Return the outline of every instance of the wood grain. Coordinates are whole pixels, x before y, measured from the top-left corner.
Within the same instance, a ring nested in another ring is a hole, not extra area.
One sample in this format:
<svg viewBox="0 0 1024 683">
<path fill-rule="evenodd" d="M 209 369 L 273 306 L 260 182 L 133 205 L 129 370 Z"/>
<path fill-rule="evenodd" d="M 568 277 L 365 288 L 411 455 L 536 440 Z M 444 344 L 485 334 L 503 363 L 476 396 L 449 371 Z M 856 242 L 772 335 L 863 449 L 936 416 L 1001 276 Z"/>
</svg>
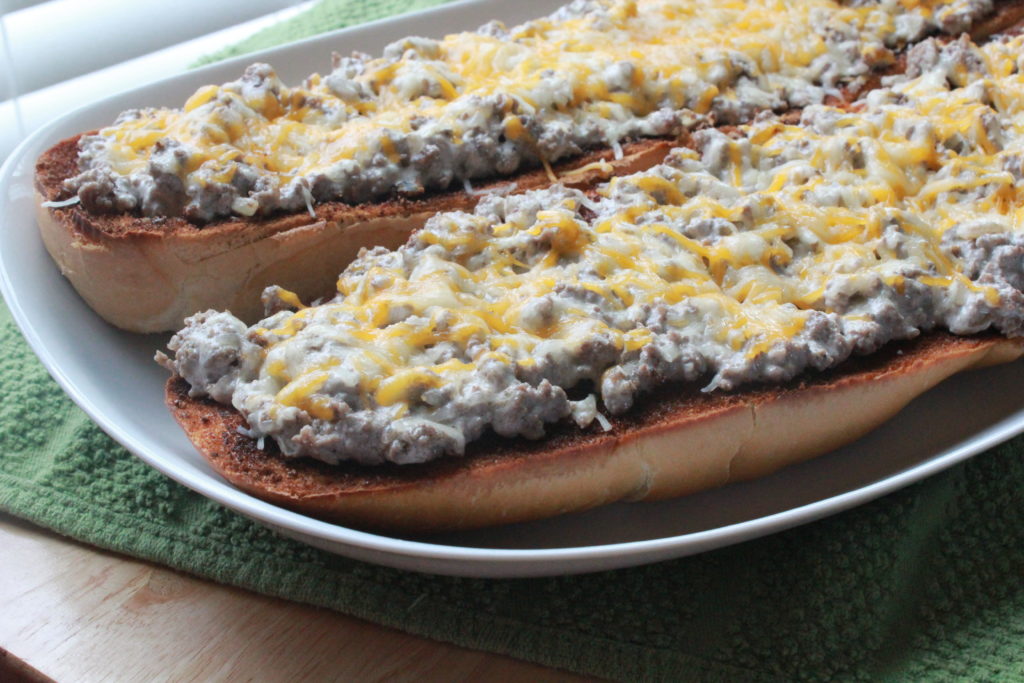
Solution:
<svg viewBox="0 0 1024 683">
<path fill-rule="evenodd" d="M 86 546 L 0 513 L 0 650 L 8 653 L 0 672 L 37 672 L 57 680 L 180 681 L 205 680 L 487 680 L 584 681 L 582 677 L 501 656 L 482 653 L 413 636 L 319 608 L 302 605 L 200 580 L 171 570 Z"/>
</svg>

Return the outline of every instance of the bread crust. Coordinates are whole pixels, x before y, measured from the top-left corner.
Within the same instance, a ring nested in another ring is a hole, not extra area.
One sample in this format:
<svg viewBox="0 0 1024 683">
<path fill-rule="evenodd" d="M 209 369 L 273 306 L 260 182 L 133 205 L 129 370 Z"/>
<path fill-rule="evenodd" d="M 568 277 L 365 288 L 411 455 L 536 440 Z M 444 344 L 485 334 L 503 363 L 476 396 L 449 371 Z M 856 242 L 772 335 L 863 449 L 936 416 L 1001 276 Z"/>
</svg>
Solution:
<svg viewBox="0 0 1024 683">
<path fill-rule="evenodd" d="M 963 337 L 935 332 L 913 342 L 896 343 L 869 357 L 852 359 L 840 368 L 780 387 L 760 386 L 731 394 L 703 394 L 693 386 L 669 385 L 645 397 L 627 415 L 611 419 L 612 430 L 580 429 L 569 423 L 555 425 L 541 442 L 489 436 L 468 446 L 466 456 L 417 465 L 369 467 L 350 464 L 332 466 L 308 459 L 284 459 L 271 442 L 262 450 L 238 430 L 246 425 L 237 411 L 206 398 L 189 398 L 187 382 L 175 376 L 166 383 L 166 404 L 197 449 L 218 473 L 242 490 L 264 500 L 321 519 L 366 529 L 417 532 L 472 528 L 548 517 L 619 501 L 652 500 L 679 496 L 737 481 L 756 478 L 852 442 L 895 415 L 910 401 L 951 375 L 971 368 L 1012 361 L 1024 354 L 1024 340 L 1008 340 L 997 336 Z"/>
<path fill-rule="evenodd" d="M 401 198 L 360 206 L 331 201 L 314 206 L 315 217 L 307 213 L 278 215 L 263 219 L 227 219 L 198 227 L 181 218 L 154 220 L 123 214 L 94 215 L 77 205 L 62 208 L 46 207 L 41 203 L 64 199 L 63 181 L 77 173 L 77 145 L 80 135 L 62 141 L 42 155 L 36 165 L 37 220 L 45 247 L 61 271 L 91 308 L 113 325 L 132 332 L 157 332 L 179 330 L 188 314 L 209 309 L 229 310 L 250 325 L 262 316 L 260 293 L 272 283 L 297 293 L 306 302 L 331 293 L 338 274 L 366 246 L 398 247 L 431 216 L 442 211 L 471 210 L 482 196 L 458 190 L 413 199 Z M 563 185 L 590 187 L 613 176 L 642 171 L 659 163 L 672 147 L 672 140 L 650 139 L 624 145 L 622 158 L 616 158 L 611 150 L 598 150 L 553 167 Z M 550 186 L 551 180 L 544 168 L 477 185 L 479 190 L 496 189 L 514 182 L 516 192 Z"/>
</svg>

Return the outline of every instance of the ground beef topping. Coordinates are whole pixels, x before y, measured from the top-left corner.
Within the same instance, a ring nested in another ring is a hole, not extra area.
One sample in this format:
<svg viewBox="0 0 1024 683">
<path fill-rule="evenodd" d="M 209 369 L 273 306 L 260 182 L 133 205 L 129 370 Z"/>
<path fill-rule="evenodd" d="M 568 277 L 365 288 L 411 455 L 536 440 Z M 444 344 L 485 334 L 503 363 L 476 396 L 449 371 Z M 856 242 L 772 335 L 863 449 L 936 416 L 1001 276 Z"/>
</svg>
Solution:
<svg viewBox="0 0 1024 683">
<path fill-rule="evenodd" d="M 967 51 L 981 55 L 978 78 L 958 86 L 941 57 L 914 78 L 903 78 L 867 95 L 852 111 L 821 105 L 807 106 L 798 125 L 767 116 L 731 132 L 705 129 L 661 167 L 609 182 L 593 196 L 559 186 L 515 196 L 483 198 L 473 213 L 439 213 L 401 249 L 366 249 L 339 278 L 336 298 L 308 308 L 280 288 L 265 296 L 269 317 L 249 329 L 228 314 L 200 313 L 172 340 L 166 365 L 189 381 L 193 392 L 229 402 L 245 416 L 253 433 L 272 437 L 286 456 L 311 456 L 328 462 L 413 463 L 464 453 L 465 445 L 490 430 L 504 437 L 540 438 L 554 421 L 572 420 L 584 427 L 630 410 L 638 395 L 670 381 L 700 382 L 706 391 L 732 390 L 754 382 L 782 382 L 936 328 L 967 335 L 990 329 L 1015 338 L 1024 335 L 1024 202 L 1018 175 L 1024 150 L 1024 107 L 1020 107 L 1022 36 Z"/>
<path fill-rule="evenodd" d="M 931 30 L 959 31 L 992 8 L 980 0 L 916 3 L 875 0 L 847 4 L 831 0 L 720 2 L 716 0 L 576 0 L 549 16 L 509 29 L 497 22 L 439 40 L 409 37 L 388 45 L 378 59 L 362 53 L 335 57 L 327 75 L 314 74 L 298 86 L 286 86 L 268 64 L 252 64 L 237 81 L 201 88 L 179 109 L 142 109 L 125 112 L 113 125 L 80 140 L 79 173 L 65 184 L 92 212 L 131 212 L 150 217 L 182 216 L 198 224 L 226 216 L 250 217 L 279 211 L 300 212 L 324 201 L 368 202 L 395 195 L 413 196 L 568 158 L 595 147 L 619 148 L 623 140 L 674 135 L 709 122 L 736 124 L 748 122 L 758 113 L 813 105 L 894 61 L 893 51 Z"/>
</svg>

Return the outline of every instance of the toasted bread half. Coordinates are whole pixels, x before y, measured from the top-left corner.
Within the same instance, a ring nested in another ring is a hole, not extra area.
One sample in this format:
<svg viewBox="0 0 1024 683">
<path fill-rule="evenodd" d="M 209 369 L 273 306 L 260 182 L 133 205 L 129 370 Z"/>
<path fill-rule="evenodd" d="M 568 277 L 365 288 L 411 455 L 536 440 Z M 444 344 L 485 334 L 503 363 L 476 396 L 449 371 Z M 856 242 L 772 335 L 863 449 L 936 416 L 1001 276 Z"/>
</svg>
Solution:
<svg viewBox="0 0 1024 683">
<path fill-rule="evenodd" d="M 543 440 L 503 439 L 492 435 L 468 446 L 466 456 L 417 465 L 369 467 L 354 465 L 332 466 L 308 459 L 285 459 L 269 439 L 263 450 L 238 430 L 247 426 L 237 411 L 209 399 L 189 398 L 187 382 L 175 376 L 166 384 L 166 401 L 174 417 L 212 467 L 235 486 L 259 498 L 311 516 L 361 528 L 410 532 L 472 528 L 548 517 L 615 502 L 669 498 L 761 476 L 851 442 L 892 417 L 911 400 L 955 373 L 972 368 L 1012 361 L 1024 354 L 1024 341 L 991 336 L 967 338 L 936 332 L 913 342 L 896 343 L 869 357 L 852 359 L 838 369 L 780 387 L 762 386 L 731 394 L 703 394 L 694 386 L 669 385 L 647 396 L 629 414 L 611 420 L 611 431 L 581 430 L 569 423 L 555 425 Z"/>
<path fill-rule="evenodd" d="M 181 218 L 149 219 L 127 214 L 92 215 L 80 206 L 54 207 L 42 204 L 68 198 L 63 181 L 77 174 L 77 136 L 59 142 L 40 157 L 36 166 L 37 216 L 44 244 L 64 275 L 95 311 L 114 325 L 136 333 L 178 330 L 187 314 L 211 308 L 228 309 L 248 323 L 261 317 L 259 293 L 272 283 L 297 293 L 301 299 L 311 300 L 331 292 L 336 276 L 363 246 L 397 247 L 430 216 L 440 211 L 471 210 L 481 195 L 460 190 L 433 194 L 418 199 L 397 199 L 357 206 L 332 201 L 317 205 L 312 213 L 283 214 L 261 219 L 224 219 L 199 227 Z M 596 151 L 555 166 L 554 172 L 562 183 L 586 188 L 611 177 L 642 171 L 660 162 L 672 146 L 669 140 L 645 140 L 626 145 L 620 159 L 609 150 Z M 979 42 L 999 32 L 1019 30 L 1024 17 L 1024 0 L 997 0 L 993 12 L 970 29 L 970 36 Z M 894 64 L 842 89 L 839 97 L 830 96 L 828 103 L 844 107 L 864 92 L 877 86 L 881 76 L 902 72 L 906 61 L 901 53 Z M 514 184 L 517 192 L 551 185 L 551 174 L 541 169 L 479 185 L 479 191 Z"/>
<path fill-rule="evenodd" d="M 186 316 L 209 308 L 226 309 L 250 324 L 261 318 L 260 292 L 271 284 L 282 286 L 307 301 L 333 292 L 337 274 L 366 246 L 398 247 L 431 216 L 442 211 L 471 210 L 486 190 L 507 189 L 518 192 L 550 186 L 552 178 L 544 168 L 477 185 L 478 192 L 450 191 L 416 199 L 398 199 L 357 206 L 336 202 L 318 204 L 310 213 L 283 214 L 263 219 L 226 219 L 198 227 L 181 218 L 155 220 L 124 214 L 93 215 L 77 205 L 61 208 L 42 206 L 42 202 L 64 199 L 63 181 L 77 174 L 77 146 L 79 135 L 52 146 L 37 162 L 35 182 L 38 202 L 37 219 L 45 246 L 61 271 L 91 308 L 114 325 L 136 333 L 179 330 Z M 565 185 L 587 187 L 616 176 L 642 171 L 659 163 L 673 146 L 669 140 L 653 139 L 626 144 L 619 159 L 609 150 L 599 150 L 555 166 L 552 173 Z"/>
</svg>

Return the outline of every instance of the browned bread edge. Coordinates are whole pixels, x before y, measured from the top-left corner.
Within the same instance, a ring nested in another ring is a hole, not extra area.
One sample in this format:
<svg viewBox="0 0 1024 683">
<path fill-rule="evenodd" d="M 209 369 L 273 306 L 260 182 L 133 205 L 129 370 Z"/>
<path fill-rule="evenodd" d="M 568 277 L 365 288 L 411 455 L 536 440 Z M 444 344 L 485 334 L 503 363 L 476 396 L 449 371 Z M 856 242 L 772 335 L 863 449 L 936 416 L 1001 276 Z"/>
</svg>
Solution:
<svg viewBox="0 0 1024 683">
<path fill-rule="evenodd" d="M 217 472 L 241 489 L 261 499 L 318 518 L 362 528 L 409 532 L 472 528 L 542 518 L 624 500 L 650 500 L 678 496 L 768 474 L 784 466 L 816 456 L 853 441 L 893 416 L 914 398 L 958 371 L 1014 360 L 1024 352 L 1024 341 L 991 336 L 961 337 L 934 332 L 914 342 L 894 343 L 873 356 L 852 359 L 838 369 L 780 387 L 758 387 L 732 394 L 703 394 L 693 387 L 667 386 L 644 398 L 630 414 L 612 419 L 612 430 L 581 430 L 570 424 L 557 424 L 542 441 L 490 437 L 469 445 L 466 456 L 420 465 L 369 467 L 352 465 L 330 466 L 309 459 L 284 459 L 271 442 L 263 450 L 237 430 L 245 424 L 237 411 L 208 399 L 189 398 L 187 382 L 174 376 L 166 384 L 166 404 L 197 449 Z"/>
</svg>

